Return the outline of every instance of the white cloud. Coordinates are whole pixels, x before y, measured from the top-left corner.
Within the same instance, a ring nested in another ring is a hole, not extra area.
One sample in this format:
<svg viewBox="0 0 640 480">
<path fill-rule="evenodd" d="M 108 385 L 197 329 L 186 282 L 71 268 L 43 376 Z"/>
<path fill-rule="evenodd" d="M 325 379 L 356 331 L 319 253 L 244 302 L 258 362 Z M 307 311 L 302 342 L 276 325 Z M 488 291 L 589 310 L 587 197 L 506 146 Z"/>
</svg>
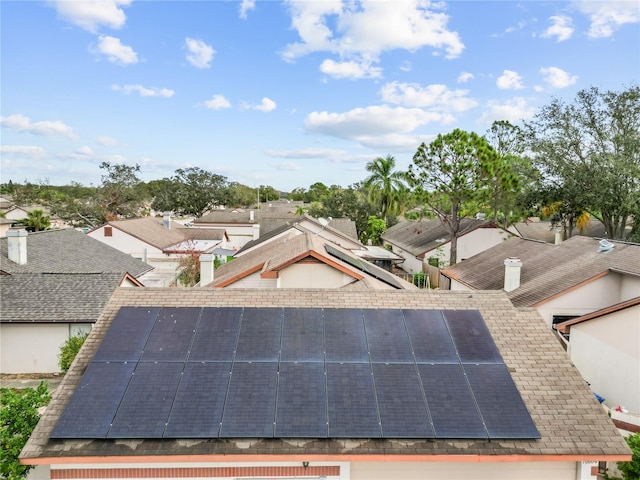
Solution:
<svg viewBox="0 0 640 480">
<path fill-rule="evenodd" d="M 433 48 L 436 54 L 443 54 L 448 58 L 458 58 L 464 49 L 464 45 L 457 32 L 448 29 L 449 16 L 442 12 L 442 4 L 425 2 L 421 0 L 407 0 L 400 2 L 364 1 L 360 2 L 333 0 L 314 2 L 287 0 L 292 20 L 292 26 L 297 32 L 301 41 L 287 45 L 282 54 L 284 59 L 290 61 L 310 53 L 324 51 L 336 54 L 340 57 L 336 65 L 353 61 L 357 64 L 372 64 L 377 63 L 382 52 L 397 49 L 415 51 L 425 47 Z"/>
<path fill-rule="evenodd" d="M 502 75 L 498 78 L 496 83 L 499 89 L 505 89 L 516 89 L 515 90 L 524 88 L 522 82 L 522 78 L 517 72 L 509 70 L 504 70 Z"/>
<path fill-rule="evenodd" d="M 528 105 L 526 99 L 520 97 L 516 97 L 505 102 L 491 101 L 487 102 L 487 109 L 477 121 L 478 125 L 489 125 L 498 120 L 506 120 L 515 124 L 533 117 L 535 113 L 535 108 Z"/>
<path fill-rule="evenodd" d="M 222 95 L 217 94 L 212 96 L 210 100 L 204 102 L 205 107 L 213 110 L 217 110 L 225 108 L 231 108 L 231 103 Z"/>
<path fill-rule="evenodd" d="M 216 52 L 213 48 L 202 41 L 190 38 L 186 38 L 185 42 L 189 53 L 188 53 L 186 57 L 189 62 L 192 65 L 198 68 L 210 68 L 213 57 Z"/>
<path fill-rule="evenodd" d="M 616 29 L 625 24 L 640 22 L 640 11 L 637 1 L 620 0 L 598 1 L 580 0 L 575 2 L 579 10 L 584 14 L 589 16 L 591 23 L 588 35 L 591 38 L 611 37 Z"/>
<path fill-rule="evenodd" d="M 78 137 L 69 126 L 65 125 L 62 121 L 43 121 L 32 123 L 28 117 L 18 114 L 0 118 L 0 125 L 11 130 L 30 133 L 36 135 L 55 137 L 58 136 L 64 137 L 75 141 Z"/>
<path fill-rule="evenodd" d="M 110 62 L 122 65 L 134 64 L 138 63 L 137 53 L 129 46 L 123 45 L 118 38 L 102 35 L 98 37 L 98 43 L 97 52 L 106 56 Z"/>
<path fill-rule="evenodd" d="M 558 89 L 567 87 L 576 83 L 578 76 L 572 75 L 565 71 L 559 68 L 555 67 L 548 67 L 546 68 L 541 68 L 540 71 L 544 78 L 544 81 L 554 88 L 558 88 Z"/>
<path fill-rule="evenodd" d="M 8 145 L 0 145 L 0 153 L 12 157 L 25 157 L 33 159 L 39 159 L 45 156 L 45 151 L 42 147 L 36 146 Z"/>
<path fill-rule="evenodd" d="M 468 72 L 463 72 L 458 76 L 457 81 L 459 83 L 465 83 L 475 78 L 475 77 L 472 73 Z"/>
<path fill-rule="evenodd" d="M 304 159 L 327 158 L 343 157 L 348 154 L 345 150 L 335 149 L 320 149 L 306 148 L 308 149 L 288 150 L 266 150 L 265 154 L 272 157 L 292 159 Z"/>
<path fill-rule="evenodd" d="M 123 85 L 121 86 L 113 84 L 111 88 L 115 91 L 120 91 L 127 95 L 136 92 L 143 97 L 161 97 L 168 98 L 172 97 L 175 93 L 175 91 L 170 89 L 164 88 L 159 88 L 153 87 L 149 88 L 141 85 Z"/>
<path fill-rule="evenodd" d="M 381 77 L 382 69 L 378 67 L 373 67 L 370 63 L 366 62 L 347 61 L 345 62 L 337 62 L 331 59 L 325 59 L 320 66 L 320 70 L 325 74 L 335 78 L 347 78 L 351 79 L 372 78 L 377 78 Z"/>
<path fill-rule="evenodd" d="M 277 170 L 286 171 L 299 171 L 302 169 L 299 165 L 294 162 L 285 162 L 283 163 L 277 163 L 273 165 Z"/>
<path fill-rule="evenodd" d="M 82 156 L 93 156 L 94 154 L 93 150 L 88 146 L 83 146 L 75 150 L 75 154 Z"/>
<path fill-rule="evenodd" d="M 571 17 L 564 15 L 556 15 L 549 18 L 552 23 L 552 25 L 540 35 L 544 38 L 556 37 L 557 42 L 565 41 L 571 37 L 574 31 L 573 23 Z"/>
<path fill-rule="evenodd" d="M 55 0 L 52 4 L 61 18 L 90 32 L 96 33 L 101 25 L 113 29 L 119 29 L 123 27 L 126 21 L 126 16 L 124 12 L 120 7 L 129 5 L 132 0 L 87 0 L 79 1 Z"/>
<path fill-rule="evenodd" d="M 118 140 L 115 139 L 111 137 L 105 136 L 101 136 L 96 139 L 96 142 L 100 145 L 110 147 L 114 146 L 118 146 L 119 144 Z"/>
<path fill-rule="evenodd" d="M 423 87 L 418 84 L 410 83 L 391 82 L 384 85 L 380 90 L 380 94 L 384 102 L 396 104 L 411 107 L 429 107 L 435 110 L 460 112 L 468 110 L 476 106 L 477 102 L 473 99 L 468 97 L 469 90 L 450 90 L 446 85 L 438 84 L 434 84 Z"/>
<path fill-rule="evenodd" d="M 256 106 L 251 107 L 252 109 L 264 112 L 270 112 L 276 109 L 277 106 L 275 102 L 267 97 L 264 97 L 259 105 L 254 105 Z"/>
<path fill-rule="evenodd" d="M 412 66 L 411 62 L 407 61 L 405 61 L 398 67 L 401 71 L 405 72 L 409 72 L 412 70 Z"/>
<path fill-rule="evenodd" d="M 255 0 L 242 0 L 240 8 L 240 14 L 239 14 L 241 19 L 246 19 L 247 17 L 247 12 L 254 9 L 255 7 Z"/>
</svg>

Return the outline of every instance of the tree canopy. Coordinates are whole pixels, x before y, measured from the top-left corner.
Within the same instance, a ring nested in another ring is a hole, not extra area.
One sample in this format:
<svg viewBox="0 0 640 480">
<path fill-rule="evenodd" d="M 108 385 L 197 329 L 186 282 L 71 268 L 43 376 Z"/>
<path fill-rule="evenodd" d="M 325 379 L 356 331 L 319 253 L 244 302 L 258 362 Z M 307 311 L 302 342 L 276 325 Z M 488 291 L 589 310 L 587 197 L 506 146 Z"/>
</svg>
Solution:
<svg viewBox="0 0 640 480">
<path fill-rule="evenodd" d="M 389 218 L 397 215 L 400 209 L 399 201 L 400 199 L 400 193 L 406 189 L 406 172 L 395 171 L 396 159 L 392 156 L 388 155 L 384 158 L 378 157 L 366 165 L 366 169 L 370 174 L 364 181 L 364 186 L 367 191 L 369 203 L 370 202 L 379 208 L 379 214 L 388 222 Z"/>
<path fill-rule="evenodd" d="M 100 179 L 102 181 L 100 190 L 101 206 L 104 216 L 107 220 L 120 217 L 125 218 L 129 218 L 138 215 L 142 202 L 142 198 L 136 188 L 141 182 L 138 176 L 140 169 L 140 165 L 131 166 L 123 164 L 113 164 L 109 162 L 102 162 L 100 166 L 105 172 Z"/>
</svg>

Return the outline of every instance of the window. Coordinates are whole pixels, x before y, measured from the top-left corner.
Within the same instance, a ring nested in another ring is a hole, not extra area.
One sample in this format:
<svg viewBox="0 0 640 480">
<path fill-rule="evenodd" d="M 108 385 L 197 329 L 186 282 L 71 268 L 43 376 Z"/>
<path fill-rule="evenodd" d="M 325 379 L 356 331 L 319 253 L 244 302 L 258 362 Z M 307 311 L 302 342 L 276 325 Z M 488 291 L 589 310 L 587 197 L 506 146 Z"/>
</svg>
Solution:
<svg viewBox="0 0 640 480">
<path fill-rule="evenodd" d="M 107 237 L 111 237 L 112 235 L 112 227 L 110 226 L 105 226 L 104 229 L 104 236 Z"/>
</svg>

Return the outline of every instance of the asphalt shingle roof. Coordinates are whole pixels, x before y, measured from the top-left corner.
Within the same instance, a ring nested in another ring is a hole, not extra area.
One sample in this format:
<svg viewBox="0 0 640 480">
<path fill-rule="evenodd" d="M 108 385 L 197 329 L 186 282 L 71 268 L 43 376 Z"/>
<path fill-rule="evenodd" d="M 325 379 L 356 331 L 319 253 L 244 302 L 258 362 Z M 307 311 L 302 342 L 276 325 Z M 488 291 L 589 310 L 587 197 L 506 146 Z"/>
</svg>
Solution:
<svg viewBox="0 0 640 480">
<path fill-rule="evenodd" d="M 261 455 L 298 456 L 313 455 L 315 460 L 356 457 L 360 460 L 382 456 L 409 457 L 424 461 L 435 460 L 435 456 L 446 456 L 449 461 L 483 457 L 488 462 L 493 456 L 501 460 L 535 461 L 626 460 L 630 459 L 630 450 L 619 433 L 538 313 L 531 309 L 516 309 L 503 292 L 370 291 L 324 290 L 276 290 L 134 289 L 119 288 L 114 294 L 88 338 L 69 372 L 65 377 L 21 454 L 23 461 L 55 462 L 79 460 L 86 463 L 90 457 L 122 457 L 111 461 L 125 461 L 124 456 L 144 462 L 143 456 L 182 458 L 197 461 L 220 455 L 236 455 L 248 461 Z M 541 435 L 540 439 L 497 441 L 474 440 L 338 439 L 188 439 L 50 440 L 49 436 L 117 312 L 123 306 L 168 307 L 207 306 L 360 308 L 386 308 L 479 310 Z"/>
</svg>

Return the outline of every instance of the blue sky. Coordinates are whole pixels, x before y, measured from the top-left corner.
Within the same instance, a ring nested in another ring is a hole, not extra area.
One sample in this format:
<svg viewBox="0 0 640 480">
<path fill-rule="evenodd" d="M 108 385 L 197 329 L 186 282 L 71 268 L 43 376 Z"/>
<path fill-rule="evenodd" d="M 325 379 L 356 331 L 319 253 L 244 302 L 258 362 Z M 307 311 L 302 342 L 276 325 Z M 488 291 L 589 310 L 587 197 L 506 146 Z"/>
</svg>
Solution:
<svg viewBox="0 0 640 480">
<path fill-rule="evenodd" d="M 484 134 L 495 119 L 521 123 L 554 97 L 571 102 L 577 91 L 593 86 L 618 91 L 638 83 L 640 75 L 640 1 L 472 1 L 432 2 L 419 0 L 191 1 L 102 0 L 98 1 L 4 1 L 0 2 L 1 34 L 1 181 L 100 184 L 100 162 L 140 164 L 143 181 L 171 177 L 178 168 L 199 167 L 249 186 L 270 185 L 285 192 L 317 182 L 345 187 L 366 178 L 365 164 L 379 156 L 394 155 L 398 169 L 407 169 L 418 146 L 456 128 Z"/>
</svg>

